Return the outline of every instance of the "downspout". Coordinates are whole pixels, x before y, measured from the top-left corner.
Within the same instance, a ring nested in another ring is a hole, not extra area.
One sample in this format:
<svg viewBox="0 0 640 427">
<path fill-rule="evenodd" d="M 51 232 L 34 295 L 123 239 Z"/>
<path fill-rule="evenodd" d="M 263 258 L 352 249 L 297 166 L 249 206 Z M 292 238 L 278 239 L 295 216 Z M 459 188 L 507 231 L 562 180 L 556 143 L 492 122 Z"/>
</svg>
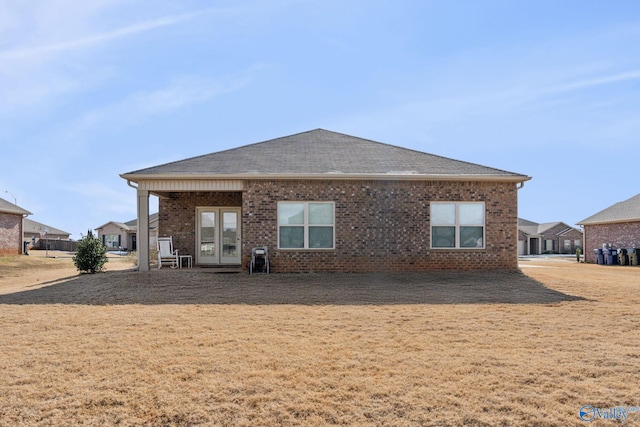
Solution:
<svg viewBox="0 0 640 427">
<path fill-rule="evenodd" d="M 523 254 L 530 255 L 530 239 L 529 235 L 527 235 L 526 242 L 526 247 Z M 524 185 L 524 181 L 522 181 L 516 184 L 516 190 L 520 190 Z M 516 236 L 518 236 L 519 232 L 518 228 L 518 224 L 516 222 Z"/>
<path fill-rule="evenodd" d="M 24 232 L 24 219 L 30 214 L 23 214 L 22 217 L 20 227 L 20 245 L 19 252 L 20 254 L 29 255 L 27 251 L 29 250 L 25 251 Z"/>
<path fill-rule="evenodd" d="M 127 179 L 127 185 L 137 190 L 138 188 L 138 186 L 134 186 L 129 179 L 128 181 Z"/>
<path fill-rule="evenodd" d="M 582 229 L 582 238 L 583 236 L 582 243 L 582 251 L 584 258 L 584 263 L 587 263 L 586 243 L 586 228 L 584 225 L 580 224 L 580 226 Z"/>
</svg>

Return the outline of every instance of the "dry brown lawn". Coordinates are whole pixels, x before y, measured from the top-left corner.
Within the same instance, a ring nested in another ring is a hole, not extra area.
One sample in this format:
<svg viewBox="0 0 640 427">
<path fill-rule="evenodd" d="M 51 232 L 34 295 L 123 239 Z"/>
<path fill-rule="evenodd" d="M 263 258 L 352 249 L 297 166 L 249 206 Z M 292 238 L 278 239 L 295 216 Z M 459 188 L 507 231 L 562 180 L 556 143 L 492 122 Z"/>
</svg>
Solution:
<svg viewBox="0 0 640 427">
<path fill-rule="evenodd" d="M 578 413 L 583 404 L 597 407 L 640 406 L 640 268 L 582 265 L 567 259 L 523 260 L 523 273 L 441 273 L 376 275 L 279 275 L 217 274 L 209 269 L 156 270 L 146 273 L 125 270 L 132 265 L 113 258 L 104 274 L 76 275 L 69 257 L 47 258 L 32 256 L 0 259 L 0 426 L 29 425 L 218 425 L 241 426 L 303 425 L 474 426 L 582 426 Z M 640 425 L 640 412 L 628 416 L 625 425 Z M 601 420 L 592 425 L 615 425 L 617 421 Z"/>
</svg>

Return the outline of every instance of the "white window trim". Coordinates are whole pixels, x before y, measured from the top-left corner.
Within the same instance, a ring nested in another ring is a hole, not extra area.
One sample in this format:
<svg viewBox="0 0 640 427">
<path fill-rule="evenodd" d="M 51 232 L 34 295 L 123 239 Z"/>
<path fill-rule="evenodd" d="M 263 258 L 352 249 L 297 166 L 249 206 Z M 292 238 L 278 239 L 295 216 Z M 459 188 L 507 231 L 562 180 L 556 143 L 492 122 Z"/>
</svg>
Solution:
<svg viewBox="0 0 640 427">
<path fill-rule="evenodd" d="M 430 202 L 430 209 L 433 204 L 455 204 L 455 224 L 451 225 L 442 225 L 430 223 L 430 248 L 434 250 L 454 250 L 458 251 L 463 250 L 486 250 L 486 206 L 485 202 L 474 202 L 436 201 L 438 202 Z M 481 204 L 483 208 L 483 224 L 467 224 L 461 225 L 459 221 L 460 217 L 459 210 L 460 205 L 464 205 L 465 204 Z M 455 227 L 455 243 L 454 247 L 443 247 L 433 246 L 433 227 L 437 227 L 440 226 L 451 226 Z M 482 227 L 483 231 L 482 246 L 476 247 L 460 247 L 460 227 Z"/>
<path fill-rule="evenodd" d="M 276 207 L 277 216 L 276 220 L 277 226 L 277 245 L 279 250 L 292 251 L 335 251 L 336 229 L 335 202 L 329 201 L 298 201 L 288 200 L 286 201 L 281 201 L 277 202 L 277 209 Z M 282 248 L 280 242 L 280 227 L 292 226 L 304 227 L 304 248 Z M 279 217 L 279 208 L 280 204 L 304 204 L 304 222 L 300 225 L 292 225 L 280 224 Z M 326 227 L 330 226 L 333 230 L 332 235 L 332 248 L 309 248 L 309 227 L 322 226 Z M 333 224 L 316 224 L 310 225 L 308 216 L 309 214 L 309 205 L 314 203 L 325 204 L 332 204 L 332 210 Z"/>
</svg>

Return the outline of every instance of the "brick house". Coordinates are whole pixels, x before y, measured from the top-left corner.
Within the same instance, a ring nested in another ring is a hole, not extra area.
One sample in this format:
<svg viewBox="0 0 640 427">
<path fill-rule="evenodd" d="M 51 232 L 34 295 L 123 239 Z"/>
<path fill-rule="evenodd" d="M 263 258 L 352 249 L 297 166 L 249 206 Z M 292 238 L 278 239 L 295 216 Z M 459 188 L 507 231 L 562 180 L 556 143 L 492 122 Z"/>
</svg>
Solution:
<svg viewBox="0 0 640 427">
<path fill-rule="evenodd" d="M 23 241 L 24 219 L 27 215 L 31 215 L 31 212 L 5 200 L 0 197 L 0 256 L 13 255 L 20 255 L 23 251 Z"/>
<path fill-rule="evenodd" d="M 137 251 L 137 225 L 138 223 L 137 218 L 126 222 L 111 221 L 96 228 L 97 236 L 108 249 L 116 250 L 123 249 L 121 250 Z M 150 214 L 148 223 L 150 240 L 149 243 L 152 247 L 155 247 L 157 236 L 158 213 Z"/>
<path fill-rule="evenodd" d="M 71 252 L 77 250 L 77 242 L 70 239 L 70 233 L 42 223 L 26 218 L 24 219 L 23 242 L 27 244 L 30 249 L 42 249 L 59 250 Z"/>
<path fill-rule="evenodd" d="M 24 227 L 23 238 L 24 242 L 33 242 L 38 241 L 46 229 L 47 238 L 54 240 L 69 240 L 71 233 L 47 225 L 27 218 L 24 218 Z"/>
<path fill-rule="evenodd" d="M 562 222 L 537 223 L 520 218 L 518 220 L 518 255 L 536 255 L 546 253 L 555 253 L 566 254 L 575 253 L 579 247 L 582 251 L 583 243 L 583 236 L 581 231 Z"/>
<path fill-rule="evenodd" d="M 434 269 L 517 269 L 517 190 L 531 177 L 324 130 L 311 131 L 127 173 L 120 175 L 137 191 L 139 227 L 138 236 L 139 270 L 149 270 L 148 247 L 144 248 L 150 193 L 159 197 L 159 236 L 172 236 L 179 253 L 191 255 L 196 265 L 237 265 L 247 269 L 253 247 L 268 246 L 273 272 L 424 271 Z"/>
<path fill-rule="evenodd" d="M 608 245 L 614 248 L 640 248 L 640 193 L 629 199 L 615 204 L 579 222 L 578 225 L 582 226 L 584 230 L 585 250 L 585 262 L 596 263 L 594 249 L 602 249 L 603 245 Z"/>
</svg>

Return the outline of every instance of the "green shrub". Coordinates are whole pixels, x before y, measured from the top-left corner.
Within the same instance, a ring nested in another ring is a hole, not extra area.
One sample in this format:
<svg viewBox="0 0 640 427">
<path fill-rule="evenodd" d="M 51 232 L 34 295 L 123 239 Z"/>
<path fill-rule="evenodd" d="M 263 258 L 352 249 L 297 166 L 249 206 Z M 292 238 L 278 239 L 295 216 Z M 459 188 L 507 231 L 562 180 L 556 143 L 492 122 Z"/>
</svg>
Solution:
<svg viewBox="0 0 640 427">
<path fill-rule="evenodd" d="M 106 256 L 107 249 L 98 238 L 93 236 L 93 234 L 90 229 L 86 236 L 81 239 L 78 242 L 76 255 L 73 257 L 73 261 L 78 270 L 82 272 L 87 272 L 93 274 L 102 271 L 105 263 L 109 261 Z"/>
</svg>

